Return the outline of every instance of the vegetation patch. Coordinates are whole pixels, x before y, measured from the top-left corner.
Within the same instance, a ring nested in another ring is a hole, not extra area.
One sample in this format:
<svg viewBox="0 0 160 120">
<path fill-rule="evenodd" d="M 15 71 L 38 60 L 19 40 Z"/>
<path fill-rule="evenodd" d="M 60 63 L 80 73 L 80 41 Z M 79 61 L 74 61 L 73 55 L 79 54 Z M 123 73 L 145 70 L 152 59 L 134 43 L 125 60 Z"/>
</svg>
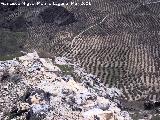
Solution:
<svg viewBox="0 0 160 120">
<path fill-rule="evenodd" d="M 17 57 L 21 56 L 20 51 L 23 50 L 24 42 L 25 44 L 26 36 L 27 36 L 25 32 L 15 32 L 0 30 L 0 60 L 6 60 L 11 59 Z"/>
<path fill-rule="evenodd" d="M 62 65 L 56 64 L 56 66 L 58 66 L 61 70 L 64 75 L 72 75 L 74 71 L 74 68 L 72 66 L 66 65 Z"/>
</svg>

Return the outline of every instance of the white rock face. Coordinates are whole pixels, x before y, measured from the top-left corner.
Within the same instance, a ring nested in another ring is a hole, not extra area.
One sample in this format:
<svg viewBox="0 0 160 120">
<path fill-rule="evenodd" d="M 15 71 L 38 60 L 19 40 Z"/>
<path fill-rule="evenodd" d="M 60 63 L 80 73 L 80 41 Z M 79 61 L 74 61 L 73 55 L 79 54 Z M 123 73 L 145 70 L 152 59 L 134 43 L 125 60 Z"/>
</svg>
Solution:
<svg viewBox="0 0 160 120">
<path fill-rule="evenodd" d="M 49 106 L 47 105 L 42 105 L 36 104 L 32 106 L 33 113 L 37 113 L 47 111 Z"/>
<path fill-rule="evenodd" d="M 115 117 L 114 117 L 112 112 L 110 111 L 104 111 L 100 109 L 95 108 L 90 110 L 89 110 L 84 113 L 83 112 L 84 120 L 93 120 L 97 118 L 97 119 L 102 120 L 115 120 Z"/>
<path fill-rule="evenodd" d="M 131 119 L 127 111 L 121 111 L 121 109 L 117 107 L 118 103 L 114 102 L 119 100 L 116 98 L 120 97 L 121 93 L 117 88 L 107 88 L 98 82 L 101 81 L 95 76 L 91 74 L 87 74 L 84 69 L 80 68 L 79 65 L 66 62 L 69 59 L 57 57 L 55 63 L 61 65 L 70 65 L 74 66 L 74 73 L 80 77 L 82 82 L 76 82 L 76 78 L 74 78 L 70 75 L 62 75 L 60 69 L 52 63 L 51 59 L 44 58 L 40 58 L 36 52 L 33 53 L 29 53 L 26 55 L 13 60 L 7 61 L 3 61 L 5 62 L 0 61 L 0 70 L 6 70 L 11 71 L 10 74 L 14 74 L 16 71 L 18 69 L 22 79 L 21 79 L 26 85 L 31 87 L 32 89 L 41 90 L 45 93 L 50 93 L 49 101 L 41 100 L 41 93 L 37 93 L 40 97 L 31 96 L 32 100 L 31 99 L 32 104 L 27 109 L 33 112 L 33 114 L 45 113 L 45 117 L 41 120 L 49 120 L 53 119 L 62 120 L 66 119 L 71 120 L 95 120 L 96 118 L 102 120 L 131 120 Z M 89 82 L 90 86 L 87 86 Z M 114 100 L 116 101 L 111 101 Z M 1 116 L 2 112 L 0 115 Z"/>
<path fill-rule="evenodd" d="M 55 63 L 61 65 L 66 65 L 67 64 L 66 60 L 70 60 L 64 57 L 56 57 L 55 59 Z"/>
</svg>

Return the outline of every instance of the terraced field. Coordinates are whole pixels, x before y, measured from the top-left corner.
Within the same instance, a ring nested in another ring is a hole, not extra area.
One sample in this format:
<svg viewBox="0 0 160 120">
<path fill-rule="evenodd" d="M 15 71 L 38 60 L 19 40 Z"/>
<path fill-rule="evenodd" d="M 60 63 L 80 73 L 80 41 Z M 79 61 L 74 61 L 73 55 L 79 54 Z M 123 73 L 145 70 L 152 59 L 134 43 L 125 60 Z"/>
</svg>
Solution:
<svg viewBox="0 0 160 120">
<path fill-rule="evenodd" d="M 20 7 L 18 9 L 19 16 L 23 12 L 24 17 L 28 22 L 27 30 L 28 36 L 25 47 L 29 51 L 36 50 L 51 57 L 54 55 L 59 56 L 65 56 L 79 62 L 86 70 L 98 76 L 106 86 L 113 86 L 117 87 L 123 91 L 123 96 L 128 100 L 159 100 L 159 95 L 160 87 L 159 89 L 160 73 L 159 68 L 160 50 L 159 52 L 160 44 L 159 40 L 160 36 L 160 20 L 159 16 L 160 10 L 160 2 L 156 1 L 152 3 L 144 0 L 106 0 L 90 0 L 91 4 L 90 6 L 78 6 L 74 5 L 64 6 L 65 10 L 57 8 L 63 13 L 58 14 L 54 12 L 46 18 L 40 14 L 46 11 L 50 12 L 54 8 L 43 6 L 45 7 L 36 7 L 32 8 Z M 82 0 L 75 0 L 74 2 L 82 3 Z M 44 21 L 51 18 L 51 22 Z M 73 17 L 70 13 L 74 13 Z M 65 23 L 65 25 L 61 25 L 61 23 Z"/>
</svg>

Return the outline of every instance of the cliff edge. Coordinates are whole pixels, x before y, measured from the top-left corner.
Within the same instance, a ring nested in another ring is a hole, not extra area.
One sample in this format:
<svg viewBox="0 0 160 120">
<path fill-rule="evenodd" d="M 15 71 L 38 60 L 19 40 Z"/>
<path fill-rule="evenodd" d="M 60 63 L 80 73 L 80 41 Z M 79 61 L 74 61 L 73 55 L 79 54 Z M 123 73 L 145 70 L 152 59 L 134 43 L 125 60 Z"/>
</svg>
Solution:
<svg viewBox="0 0 160 120">
<path fill-rule="evenodd" d="M 0 61 L 0 118 L 2 120 L 65 120 L 131 120 L 128 112 L 120 110 L 121 104 L 119 101 L 121 94 L 120 90 L 113 88 L 107 88 L 101 84 L 99 79 L 95 76 L 91 74 L 87 74 L 84 69 L 83 69 L 76 63 L 71 62 L 69 59 L 61 57 L 56 57 L 54 62 L 48 58 L 40 58 L 36 52 L 33 52 L 12 60 Z"/>
</svg>

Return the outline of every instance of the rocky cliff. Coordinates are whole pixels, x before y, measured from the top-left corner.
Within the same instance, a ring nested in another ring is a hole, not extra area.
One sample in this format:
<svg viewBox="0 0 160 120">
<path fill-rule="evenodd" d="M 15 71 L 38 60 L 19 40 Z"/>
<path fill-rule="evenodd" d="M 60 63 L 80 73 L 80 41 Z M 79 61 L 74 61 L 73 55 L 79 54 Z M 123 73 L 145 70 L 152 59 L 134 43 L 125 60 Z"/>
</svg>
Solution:
<svg viewBox="0 0 160 120">
<path fill-rule="evenodd" d="M 54 62 L 48 58 L 40 58 L 36 52 L 33 53 L 29 53 L 16 59 L 4 61 L 0 61 L 0 119 L 3 120 L 131 120 L 128 112 L 121 110 L 122 106 L 120 101 L 121 95 L 121 91 L 116 88 L 107 88 L 101 84 L 99 79 L 95 76 L 91 74 L 87 74 L 79 65 L 66 58 L 62 57 L 56 57 Z"/>
</svg>

